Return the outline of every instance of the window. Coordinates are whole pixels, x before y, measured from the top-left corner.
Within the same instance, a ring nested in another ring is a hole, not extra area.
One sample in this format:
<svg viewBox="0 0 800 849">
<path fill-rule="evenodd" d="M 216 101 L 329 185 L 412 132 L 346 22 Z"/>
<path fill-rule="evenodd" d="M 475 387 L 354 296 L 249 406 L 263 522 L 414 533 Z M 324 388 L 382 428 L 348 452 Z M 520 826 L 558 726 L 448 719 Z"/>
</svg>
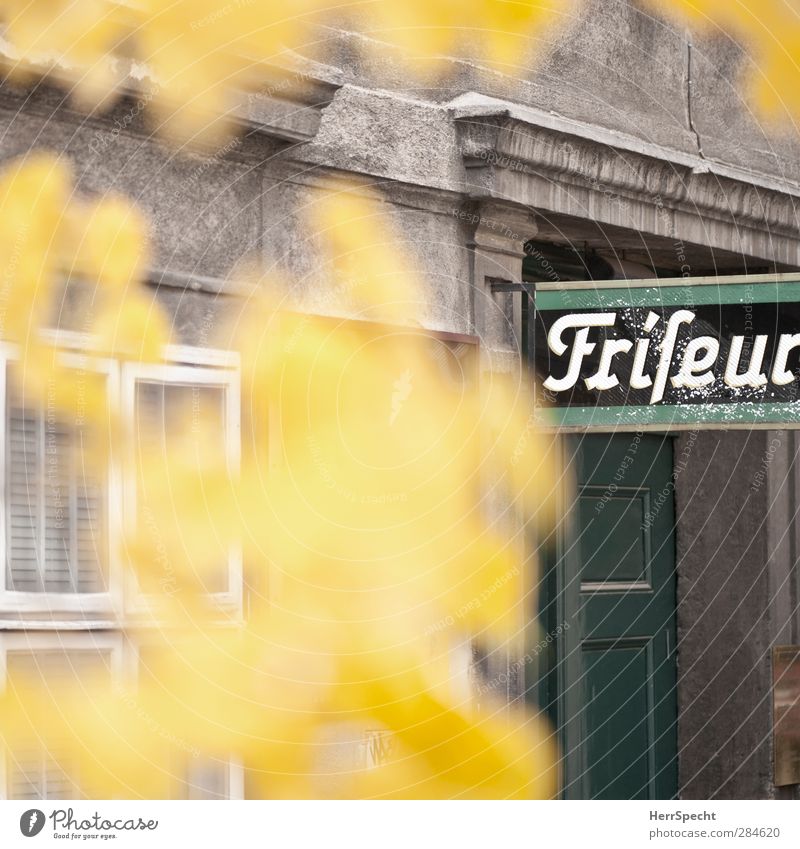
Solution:
<svg viewBox="0 0 800 849">
<path fill-rule="evenodd" d="M 182 773 L 186 778 L 178 782 L 174 797 L 191 800 L 236 798 L 231 793 L 231 773 L 235 769 L 231 762 L 201 756 L 196 758 L 189 757 L 183 765 Z"/>
<path fill-rule="evenodd" d="M 85 426 L 78 398 L 74 415 L 64 416 L 53 403 L 34 401 L 21 395 L 16 377 L 13 347 L 0 345 L 0 433 L 4 502 L 0 515 L 0 549 L 5 552 L 5 565 L 0 571 L 0 613 L 88 615 L 108 620 L 122 608 L 122 584 L 111 541 L 121 537 L 120 521 L 129 521 L 136 511 L 136 457 L 127 466 L 115 455 L 110 466 L 98 462 L 98 437 Z M 169 455 L 169 434 L 187 408 L 219 432 L 221 450 L 234 468 L 239 462 L 239 399 L 237 361 L 230 353 L 175 346 L 168 350 L 170 361 L 162 365 L 122 364 L 64 350 L 63 362 L 87 381 L 100 381 L 109 409 L 119 407 L 135 426 L 139 451 L 156 457 Z M 241 556 L 234 550 L 220 557 L 220 570 L 209 578 L 206 589 L 221 603 L 241 607 Z"/>
<path fill-rule="evenodd" d="M 42 684 L 54 690 L 97 676 L 107 676 L 112 683 L 126 683 L 135 687 L 137 680 L 142 682 L 154 660 L 147 654 L 154 651 L 154 646 L 135 646 L 119 633 L 88 632 L 12 633 L 0 633 L 0 691 L 16 680 L 28 684 Z M 59 751 L 57 746 L 48 751 L 35 739 L 13 740 L 13 747 L 0 762 L 0 799 L 99 799 L 107 796 L 103 788 L 90 785 Z M 244 798 L 244 772 L 241 765 L 232 760 L 210 757 L 185 744 L 176 746 L 177 759 L 172 770 L 173 786 L 170 796 L 177 799 L 211 799 Z"/>
<path fill-rule="evenodd" d="M 159 523 L 170 520 L 150 509 L 148 496 L 139 485 L 138 470 L 146 460 L 166 461 L 170 458 L 170 435 L 179 428 L 202 429 L 212 435 L 223 459 L 231 470 L 238 468 L 240 456 L 240 409 L 238 374 L 232 369 L 192 366 L 177 364 L 162 366 L 130 364 L 124 368 L 123 382 L 126 410 L 134 430 L 134 455 L 127 478 L 127 521 L 142 522 L 152 536 L 159 536 Z M 241 552 L 235 547 L 229 551 L 219 550 L 219 570 L 197 571 L 205 588 L 220 604 L 240 608 L 242 600 Z M 161 585 L 167 592 L 174 577 L 169 571 L 169 564 L 165 564 Z"/>
<path fill-rule="evenodd" d="M 195 748 L 194 741 L 166 734 L 173 746 L 170 757 L 170 798 L 188 800 L 243 799 L 244 795 L 244 770 L 240 762 L 223 756 L 212 756 Z M 137 645 L 137 660 L 134 667 L 138 672 L 137 682 L 139 687 L 150 686 L 169 689 L 170 684 L 153 671 L 160 667 L 158 651 L 169 652 L 171 644 L 158 646 L 145 638 Z"/>
<path fill-rule="evenodd" d="M 4 687 L 14 682 L 57 689 L 85 679 L 89 676 L 107 675 L 116 679 L 120 672 L 122 639 L 121 635 L 81 633 L 41 633 L 33 634 L 7 633 L 0 635 L 0 667 L 3 673 L 0 684 Z M 62 756 L 57 746 L 47 751 L 37 739 L 14 740 L 0 768 L 0 795 L 9 799 L 55 799 L 94 798 L 99 796 L 80 780 L 77 770 L 70 768 L 68 757 Z"/>
<path fill-rule="evenodd" d="M 0 607 L 3 611 L 28 612 L 86 612 L 109 611 L 111 607 L 112 564 L 108 545 L 111 489 L 107 469 L 98 464 L 99 436 L 85 424 L 79 396 L 71 416 L 56 410 L 55 401 L 33 400 L 22 393 L 13 350 L 7 346 L 0 347 L 0 434 L 5 503 L 0 513 L 0 546 L 6 555 L 4 567 L 0 572 Z M 108 399 L 115 383 L 109 362 L 62 354 L 62 364 L 75 370 L 78 386 Z"/>
<path fill-rule="evenodd" d="M 121 539 L 122 523 L 135 519 L 137 506 L 136 459 L 111 452 L 111 462 L 92 463 L 105 453 L 84 423 L 78 398 L 74 415 L 56 414 L 55 404 L 34 404 L 16 389 L 14 348 L 0 344 L 0 468 L 5 487 L 0 519 L 0 548 L 6 555 L 0 574 L 0 618 L 17 630 L 0 630 L 0 691 L 8 684 L 8 677 L 42 681 L 54 689 L 95 674 L 109 674 L 113 683 L 120 682 L 126 668 L 131 684 L 137 678 L 137 652 L 116 628 L 127 609 L 123 590 L 132 590 L 132 607 L 143 601 L 138 587 L 125 587 L 111 541 Z M 64 364 L 79 371 L 81 379 L 101 381 L 101 396 L 130 423 L 138 437 L 138 449 L 156 457 L 169 456 L 171 431 L 185 409 L 196 412 L 218 437 L 229 467 L 239 467 L 239 390 L 237 357 L 226 352 L 171 346 L 164 364 L 148 365 L 114 362 L 69 351 L 74 336 L 60 332 Z M 9 757 L 0 757 L 0 797 L 27 799 L 102 798 L 104 793 L 89 786 L 55 747 L 46 752 L 36 740 L 15 740 Z M 193 751 L 175 767 L 175 798 L 242 798 L 243 770 L 231 762 L 206 758 Z M 241 611 L 241 555 L 237 550 L 221 555 L 219 570 L 207 587 L 217 601 Z"/>
</svg>

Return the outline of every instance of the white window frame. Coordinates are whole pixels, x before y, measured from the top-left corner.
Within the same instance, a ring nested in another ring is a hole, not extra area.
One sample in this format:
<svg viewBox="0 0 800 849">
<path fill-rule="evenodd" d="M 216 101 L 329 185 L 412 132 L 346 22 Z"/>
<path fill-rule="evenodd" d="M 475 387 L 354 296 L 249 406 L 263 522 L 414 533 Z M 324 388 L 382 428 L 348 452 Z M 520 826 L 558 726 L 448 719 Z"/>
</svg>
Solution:
<svg viewBox="0 0 800 849">
<path fill-rule="evenodd" d="M 30 632 L 0 632 L 0 693 L 4 692 L 7 685 L 7 657 L 9 652 L 19 651 L 32 653 L 56 650 L 61 651 L 107 652 L 110 656 L 111 685 L 118 685 L 129 678 L 130 670 L 126 662 L 126 639 L 122 633 L 109 631 Z M 7 753 L 3 752 L 0 758 L 0 799 L 8 800 L 8 770 Z"/>
<path fill-rule="evenodd" d="M 229 757 L 227 764 L 227 795 L 214 798 L 205 799 L 202 801 L 218 801 L 241 800 L 245 799 L 244 788 L 244 769 L 240 761 Z"/>
<path fill-rule="evenodd" d="M 184 346 L 168 346 L 164 364 L 123 362 L 121 376 L 121 407 L 123 420 L 132 430 L 135 426 L 135 396 L 136 384 L 139 380 L 175 384 L 224 387 L 225 392 L 225 450 L 227 462 L 232 473 L 238 473 L 241 460 L 241 397 L 239 359 L 236 353 L 211 349 L 203 349 Z M 210 595 L 215 604 L 222 609 L 241 615 L 244 603 L 242 549 L 240 544 L 233 544 L 228 559 L 228 590 Z M 135 439 L 129 439 L 129 455 L 124 459 L 125 473 L 124 512 L 128 529 L 133 530 L 136 525 L 136 470 Z M 142 593 L 136 584 L 135 578 L 131 577 L 126 588 L 127 611 L 138 614 L 149 614 L 155 609 L 153 597 Z"/>
<path fill-rule="evenodd" d="M 44 627 L 54 630 L 65 627 L 82 629 L 107 628 L 124 619 L 126 612 L 147 612 L 151 603 L 125 577 L 113 540 L 120 540 L 127 524 L 135 514 L 135 457 L 111 450 L 106 480 L 107 489 L 104 501 L 107 541 L 107 589 L 97 593 L 65 593 L 25 592 L 6 589 L 6 510 L 0 510 L 0 549 L 3 559 L 0 571 L 0 627 Z M 240 367 L 238 353 L 218 349 L 173 345 L 166 346 L 163 364 L 143 364 L 92 353 L 90 337 L 76 332 L 59 330 L 43 333 L 46 340 L 57 347 L 65 365 L 105 375 L 109 408 L 119 408 L 123 423 L 133 424 L 135 380 L 140 377 L 166 382 L 224 385 L 226 394 L 225 427 L 227 457 L 233 471 L 239 470 L 241 456 Z M 243 609 L 243 578 L 241 546 L 235 545 L 229 558 L 228 592 L 211 594 L 214 601 L 229 614 L 234 611 L 240 617 Z M 5 494 L 6 480 L 6 380 L 8 365 L 18 359 L 16 346 L 0 342 L 0 479 Z M 41 620 L 42 614 L 61 615 L 61 620 Z"/>
<path fill-rule="evenodd" d="M 9 652 L 19 651 L 32 653 L 56 650 L 60 651 L 107 652 L 110 657 L 111 686 L 136 694 L 140 672 L 140 656 L 139 645 L 131 641 L 120 631 L 76 631 L 0 631 L 0 695 L 7 687 L 7 656 Z M 244 769 L 241 762 L 232 758 L 229 762 L 227 775 L 228 799 L 244 799 Z M 0 800 L 8 800 L 8 767 L 7 756 L 4 752 L 0 760 Z"/>
<path fill-rule="evenodd" d="M 15 613 L 24 618 L 26 614 L 54 613 L 59 614 L 110 614 L 121 609 L 121 594 L 120 565 L 115 555 L 112 540 L 119 539 L 121 517 L 118 508 L 121 498 L 119 471 L 116 465 L 111 461 L 104 482 L 104 500 L 106 531 L 106 589 L 100 592 L 64 593 L 16 591 L 8 589 L 6 585 L 8 567 L 7 558 L 6 461 L 7 377 L 9 365 L 19 360 L 17 347 L 3 342 L 0 346 L 0 464 L 0 479 L 3 489 L 3 507 L 0 511 L 0 551 L 2 555 L 2 568 L 0 575 L 0 613 Z M 112 360 L 63 349 L 59 352 L 62 365 L 103 375 L 106 380 L 106 395 L 109 406 L 114 404 L 119 392 L 119 372 Z"/>
</svg>

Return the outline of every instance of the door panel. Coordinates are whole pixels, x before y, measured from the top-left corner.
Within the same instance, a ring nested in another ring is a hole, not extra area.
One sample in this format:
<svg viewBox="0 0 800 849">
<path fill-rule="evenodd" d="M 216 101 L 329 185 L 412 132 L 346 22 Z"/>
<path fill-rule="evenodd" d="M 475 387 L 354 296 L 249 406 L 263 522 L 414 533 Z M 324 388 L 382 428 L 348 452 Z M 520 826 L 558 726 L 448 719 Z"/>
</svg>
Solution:
<svg viewBox="0 0 800 849">
<path fill-rule="evenodd" d="M 650 531 L 642 527 L 649 510 L 649 494 L 647 490 L 619 488 L 611 497 L 600 487 L 585 486 L 580 491 L 578 499 L 578 523 L 580 528 L 581 568 L 582 587 L 595 582 L 598 589 L 612 589 L 614 585 L 644 583 L 649 585 L 650 543 Z"/>
<path fill-rule="evenodd" d="M 612 646 L 602 641 L 585 641 L 582 650 L 589 709 L 587 714 L 589 781 L 592 798 L 613 799 L 648 798 L 647 791 L 651 766 L 649 757 L 651 738 L 649 716 L 651 705 L 649 686 L 652 670 L 647 642 L 633 641 L 629 644 Z"/>
<path fill-rule="evenodd" d="M 565 730 L 565 796 L 575 798 L 672 798 L 676 792 L 675 553 L 671 439 L 658 435 L 614 434 L 573 437 L 569 447 L 577 481 L 568 529 L 570 539 L 559 558 L 560 588 L 564 601 L 563 616 L 579 624 L 568 631 L 559 661 L 563 696 L 562 726 Z"/>
</svg>

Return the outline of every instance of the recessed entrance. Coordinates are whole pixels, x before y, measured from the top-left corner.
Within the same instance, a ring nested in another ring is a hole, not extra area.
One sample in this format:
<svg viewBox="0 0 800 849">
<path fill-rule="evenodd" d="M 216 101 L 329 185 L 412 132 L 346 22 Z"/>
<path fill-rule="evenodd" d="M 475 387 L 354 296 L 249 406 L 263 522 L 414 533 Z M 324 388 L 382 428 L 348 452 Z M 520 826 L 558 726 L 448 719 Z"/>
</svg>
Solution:
<svg viewBox="0 0 800 849">
<path fill-rule="evenodd" d="M 568 798 L 629 799 L 669 799 L 677 794 L 676 691 L 676 598 L 672 439 L 659 434 L 575 435 L 565 438 L 565 460 L 575 481 L 549 559 L 543 583 L 543 616 L 547 627 L 560 634 L 548 669 L 543 669 L 537 689 L 540 700 L 544 697 L 561 733 L 564 796 Z"/>
</svg>

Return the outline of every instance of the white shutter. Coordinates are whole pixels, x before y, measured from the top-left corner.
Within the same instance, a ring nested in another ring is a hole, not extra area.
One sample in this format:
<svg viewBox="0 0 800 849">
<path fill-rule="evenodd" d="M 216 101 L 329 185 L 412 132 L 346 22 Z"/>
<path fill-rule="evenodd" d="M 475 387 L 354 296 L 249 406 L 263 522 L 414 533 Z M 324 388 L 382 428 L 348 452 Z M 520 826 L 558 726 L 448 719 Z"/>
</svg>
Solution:
<svg viewBox="0 0 800 849">
<path fill-rule="evenodd" d="M 71 567 L 74 563 L 72 547 L 72 531 L 76 510 L 73 491 L 72 454 L 73 445 L 69 433 L 65 427 L 48 415 L 44 428 L 44 461 L 43 465 L 44 519 L 42 530 L 44 541 L 44 588 L 46 592 L 74 592 L 76 588 Z"/>
<path fill-rule="evenodd" d="M 40 421 L 37 416 L 9 403 L 6 423 L 7 443 L 6 481 L 7 501 L 7 570 L 6 585 L 9 590 L 34 592 L 43 590 L 39 568 L 40 557 L 39 548 L 40 531 L 41 479 L 40 470 L 41 464 L 39 431 Z"/>
<path fill-rule="evenodd" d="M 51 800 L 79 798 L 81 794 L 76 783 L 62 767 L 63 758 L 56 755 L 48 755 L 40 746 L 15 746 L 8 759 L 8 798 L 16 800 Z"/>
<path fill-rule="evenodd" d="M 69 757 L 57 748 L 48 751 L 35 740 L 15 740 L 7 758 L 7 794 L 9 799 L 69 799 L 89 795 L 86 788 L 81 791 L 77 775 L 68 769 Z M 70 650 L 53 649 L 40 651 L 8 651 L 6 660 L 7 672 L 12 687 L 15 681 L 29 686 L 42 683 L 56 691 L 104 670 L 110 674 L 111 653 L 94 649 Z"/>
<path fill-rule="evenodd" d="M 42 751 L 34 746 L 15 746 L 8 756 L 7 767 L 7 798 L 19 800 L 30 799 L 46 799 L 44 758 Z"/>
<path fill-rule="evenodd" d="M 103 567 L 105 560 L 104 552 L 108 550 L 103 519 L 104 515 L 103 504 L 103 491 L 97 482 L 92 480 L 83 472 L 79 470 L 76 483 L 76 552 L 78 593 L 99 592 L 106 590 L 106 582 Z"/>
<path fill-rule="evenodd" d="M 106 589 L 104 566 L 106 549 L 103 489 L 83 463 L 82 431 L 59 421 L 53 411 L 22 405 L 12 389 L 13 382 L 9 378 L 6 405 L 6 589 L 27 592 L 72 593 L 100 592 Z"/>
</svg>

